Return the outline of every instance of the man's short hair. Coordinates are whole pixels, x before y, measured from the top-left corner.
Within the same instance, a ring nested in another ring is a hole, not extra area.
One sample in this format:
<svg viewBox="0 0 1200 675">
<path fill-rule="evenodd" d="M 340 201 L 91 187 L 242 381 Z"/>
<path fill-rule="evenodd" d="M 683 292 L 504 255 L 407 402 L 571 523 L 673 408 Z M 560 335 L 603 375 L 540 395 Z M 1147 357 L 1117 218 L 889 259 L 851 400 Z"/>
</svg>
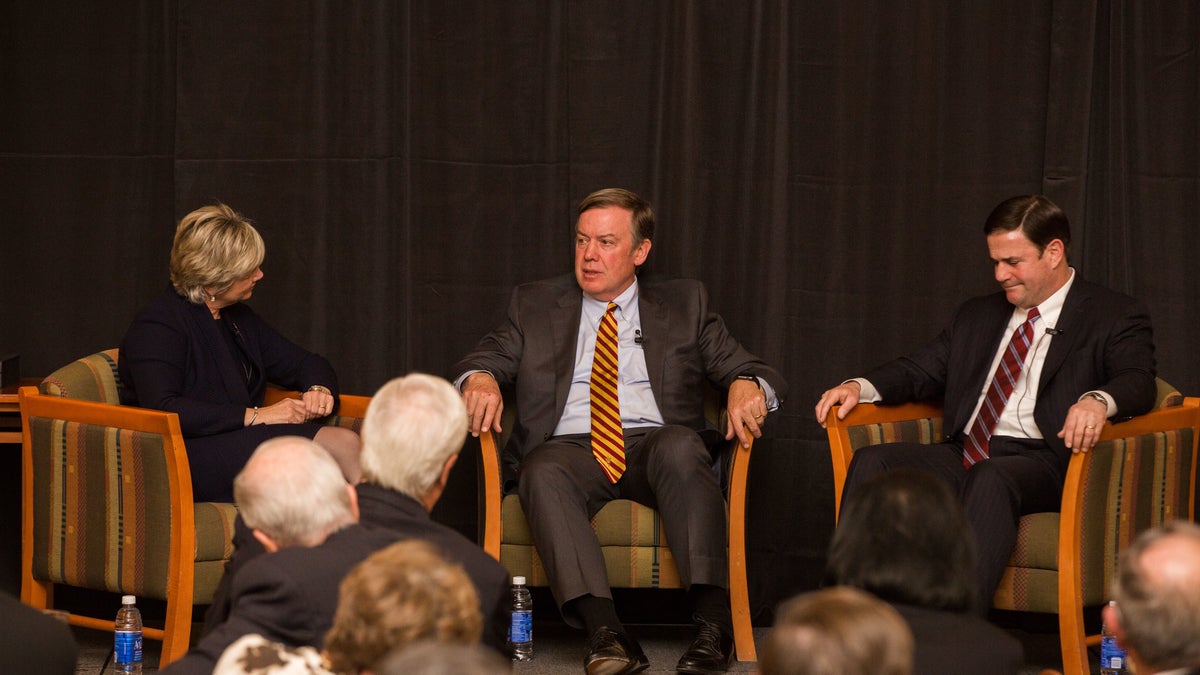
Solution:
<svg viewBox="0 0 1200 675">
<path fill-rule="evenodd" d="M 448 562 L 427 542 L 415 539 L 398 542 L 371 555 L 351 570 L 340 584 L 338 604 L 331 628 L 326 637 L 325 650 L 333 672 L 358 672 L 371 667 L 394 649 L 424 639 L 466 645 L 478 643 L 482 633 L 482 619 L 478 597 L 471 580 L 461 566 Z"/>
<path fill-rule="evenodd" d="M 1134 649 L 1141 662 L 1157 670 L 1200 666 L 1200 526 L 1186 521 L 1176 520 L 1142 533 L 1120 556 L 1117 577 L 1113 592 L 1120 624 L 1125 634 L 1126 647 Z"/>
<path fill-rule="evenodd" d="M 272 538 L 280 547 L 317 545 L 330 533 L 356 521 L 356 516 L 343 474 L 335 461 L 321 446 L 306 438 L 295 436 L 283 436 L 266 441 L 259 446 L 234 481 L 234 494 L 241 516 L 250 528 L 260 530 Z"/>
<path fill-rule="evenodd" d="M 864 592 L 850 587 L 833 587 L 795 597 L 781 605 L 774 625 L 768 634 L 759 665 L 761 675 L 909 675 L 913 666 L 913 637 L 907 624 L 894 608 Z"/>
<path fill-rule="evenodd" d="M 598 208 L 617 207 L 631 211 L 632 243 L 634 249 L 644 240 L 653 240 L 655 225 L 655 218 L 652 206 L 648 202 L 632 191 L 621 188 L 605 188 L 592 193 L 582 200 L 577 209 L 577 214 L 581 215 L 586 211 Z"/>
<path fill-rule="evenodd" d="M 391 489 L 420 500 L 437 481 L 447 459 L 460 451 L 467 433 L 467 415 L 462 397 L 448 381 L 431 375 L 417 373 L 390 380 L 374 395 L 366 413 L 362 430 L 362 447 L 360 461 L 363 478 L 370 483 Z"/>
<path fill-rule="evenodd" d="M 1025 235 L 1036 247 L 1040 255 L 1048 244 L 1055 239 L 1063 241 L 1064 255 L 1069 248 L 1071 235 L 1067 216 L 1054 202 L 1041 195 L 1024 195 L 1010 198 L 996 206 L 985 222 L 984 233 L 989 236 L 996 233 L 1021 229 Z"/>
<path fill-rule="evenodd" d="M 927 473 L 911 469 L 899 469 L 874 476 L 847 496 L 831 541 L 826 570 L 826 582 L 860 588 L 890 602 L 943 610 L 964 611 L 971 607 L 975 590 L 973 536 L 959 501 L 944 482 Z"/>
</svg>

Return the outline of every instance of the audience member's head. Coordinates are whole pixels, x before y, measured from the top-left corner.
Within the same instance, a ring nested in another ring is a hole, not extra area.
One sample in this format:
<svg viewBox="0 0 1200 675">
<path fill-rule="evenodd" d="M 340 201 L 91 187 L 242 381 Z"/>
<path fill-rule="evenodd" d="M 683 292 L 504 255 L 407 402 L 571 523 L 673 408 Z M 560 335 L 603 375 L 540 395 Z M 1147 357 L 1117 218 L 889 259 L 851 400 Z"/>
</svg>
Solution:
<svg viewBox="0 0 1200 675">
<path fill-rule="evenodd" d="M 1126 648 L 1138 671 L 1150 673 L 1171 669 L 1200 667 L 1200 525 L 1177 520 L 1143 533 L 1120 556 L 1117 579 L 1112 592 L 1117 606 L 1104 608 L 1105 621 L 1112 626 L 1120 644 Z"/>
<path fill-rule="evenodd" d="M 422 641 L 393 651 L 372 669 L 372 675 L 505 675 L 512 672 L 511 662 L 503 658 L 494 650 L 478 645 L 456 645 L 431 641 Z"/>
<path fill-rule="evenodd" d="M 391 651 L 419 640 L 428 640 L 465 645 L 478 643 L 483 632 L 478 598 L 471 580 L 460 566 L 448 562 L 429 543 L 419 540 L 404 540 L 374 553 L 351 571 L 340 584 L 338 604 L 331 629 L 326 637 L 325 650 L 332 671 L 356 673 L 375 664 Z"/>
<path fill-rule="evenodd" d="M 888 602 L 942 610 L 965 611 L 971 607 L 975 585 L 973 536 L 958 500 L 944 482 L 927 473 L 902 469 L 881 474 L 869 480 L 847 498 L 831 541 L 826 570 L 826 583 L 860 588 Z"/>
<path fill-rule="evenodd" d="M 450 469 L 463 445 L 467 431 L 467 416 L 462 397 L 449 382 L 441 378 L 420 373 L 394 379 L 384 385 L 372 398 L 363 423 L 361 463 L 363 477 L 367 482 L 396 491 L 422 501 L 430 509 L 440 496 Z"/>
<path fill-rule="evenodd" d="M 834 587 L 798 596 L 784 603 L 778 611 L 775 623 L 768 634 L 758 667 L 761 675 L 908 675 L 913 669 L 913 637 L 904 619 L 889 605 L 865 592 L 849 587 Z"/>
<path fill-rule="evenodd" d="M 234 481 L 234 493 L 240 515 L 268 551 L 290 546 L 315 546 L 323 542 L 329 534 L 358 520 L 357 504 L 353 487 L 347 484 L 338 465 L 324 449 L 311 440 L 301 437 L 285 436 L 268 440 L 259 446 Z"/>
</svg>

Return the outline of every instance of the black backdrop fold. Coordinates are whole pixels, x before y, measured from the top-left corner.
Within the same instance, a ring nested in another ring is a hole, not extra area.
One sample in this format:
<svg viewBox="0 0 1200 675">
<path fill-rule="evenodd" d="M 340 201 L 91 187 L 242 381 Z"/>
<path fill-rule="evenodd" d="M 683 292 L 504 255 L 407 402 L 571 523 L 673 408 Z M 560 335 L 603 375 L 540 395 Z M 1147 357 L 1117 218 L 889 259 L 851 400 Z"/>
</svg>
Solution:
<svg viewBox="0 0 1200 675">
<path fill-rule="evenodd" d="M 960 300 L 993 289 L 980 227 L 991 206 L 1014 193 L 1045 192 L 1067 209 L 1075 231 L 1069 257 L 1084 276 L 1145 299 L 1154 317 L 1161 375 L 1189 394 L 1200 394 L 1197 204 L 1200 166 L 1200 10 L 1194 2 L 929 2 L 546 0 L 502 4 L 485 0 L 385 2 L 171 0 L 109 3 L 5 3 L 0 10 L 0 353 L 18 352 L 26 375 L 44 374 L 77 356 L 116 345 L 133 313 L 163 287 L 173 223 L 192 208 L 220 198 L 257 221 L 269 251 L 253 306 L 294 340 L 330 356 L 348 391 L 369 393 L 393 376 L 414 370 L 441 373 L 501 317 L 512 284 L 569 270 L 573 203 L 599 186 L 628 186 L 654 202 L 661 223 L 647 272 L 704 279 L 718 308 L 748 347 L 782 368 L 794 392 L 756 451 L 751 473 L 750 575 L 760 622 L 781 597 L 817 584 L 832 520 L 829 459 L 811 407 L 824 387 L 929 340 Z M 474 528 L 473 468 L 465 461 L 436 515 L 469 533 Z"/>
</svg>

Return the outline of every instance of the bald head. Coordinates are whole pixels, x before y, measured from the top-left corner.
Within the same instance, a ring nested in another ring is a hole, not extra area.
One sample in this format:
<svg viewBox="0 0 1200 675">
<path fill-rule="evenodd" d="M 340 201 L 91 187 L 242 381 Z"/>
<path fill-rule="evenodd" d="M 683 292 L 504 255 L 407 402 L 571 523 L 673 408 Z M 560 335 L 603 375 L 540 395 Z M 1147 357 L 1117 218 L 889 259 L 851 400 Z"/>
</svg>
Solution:
<svg viewBox="0 0 1200 675">
<path fill-rule="evenodd" d="M 1200 666 L 1200 602 L 1200 526 L 1184 521 L 1173 521 L 1161 527 L 1143 533 L 1121 556 L 1118 577 L 1113 596 L 1117 603 L 1116 612 L 1124 638 L 1122 642 L 1140 664 L 1152 671 L 1165 669 Z"/>
<path fill-rule="evenodd" d="M 260 445 L 234 481 L 234 494 L 241 515 L 248 526 L 270 539 L 275 548 L 290 546 L 314 546 L 321 543 L 332 532 L 357 521 L 357 508 L 352 487 L 347 484 L 338 465 L 324 449 L 307 438 L 287 436 L 269 440 Z"/>
</svg>

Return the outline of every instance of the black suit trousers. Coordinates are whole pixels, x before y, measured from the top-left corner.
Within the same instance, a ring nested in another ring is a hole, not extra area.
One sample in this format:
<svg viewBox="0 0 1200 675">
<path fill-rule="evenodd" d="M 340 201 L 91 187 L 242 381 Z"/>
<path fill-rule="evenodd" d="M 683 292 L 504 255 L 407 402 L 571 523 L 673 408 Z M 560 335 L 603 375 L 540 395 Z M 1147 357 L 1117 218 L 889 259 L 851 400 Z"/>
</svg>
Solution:
<svg viewBox="0 0 1200 675">
<path fill-rule="evenodd" d="M 976 610 L 985 615 L 1016 543 L 1019 518 L 1026 514 L 1060 510 L 1065 467 L 1059 456 L 1040 439 L 1024 439 L 996 436 L 990 442 L 990 458 L 967 469 L 963 465 L 961 443 L 945 443 L 929 445 L 912 443 L 893 443 L 864 447 L 855 452 L 848 473 L 843 494 L 843 505 L 865 481 L 889 470 L 905 467 L 931 472 L 946 482 L 959 494 L 967 520 L 974 534 L 976 553 Z"/>
<path fill-rule="evenodd" d="M 612 598 L 600 545 L 589 521 L 607 502 L 620 498 L 629 499 L 658 510 L 683 585 L 700 584 L 727 587 L 726 507 L 707 447 L 696 432 L 683 426 L 669 425 L 625 430 L 627 470 L 616 484 L 610 483 L 592 454 L 588 434 L 556 437 L 534 448 L 520 464 L 518 493 L 535 543 L 559 607 L 583 595 Z M 578 617 L 563 615 L 570 625 L 582 626 Z"/>
</svg>

